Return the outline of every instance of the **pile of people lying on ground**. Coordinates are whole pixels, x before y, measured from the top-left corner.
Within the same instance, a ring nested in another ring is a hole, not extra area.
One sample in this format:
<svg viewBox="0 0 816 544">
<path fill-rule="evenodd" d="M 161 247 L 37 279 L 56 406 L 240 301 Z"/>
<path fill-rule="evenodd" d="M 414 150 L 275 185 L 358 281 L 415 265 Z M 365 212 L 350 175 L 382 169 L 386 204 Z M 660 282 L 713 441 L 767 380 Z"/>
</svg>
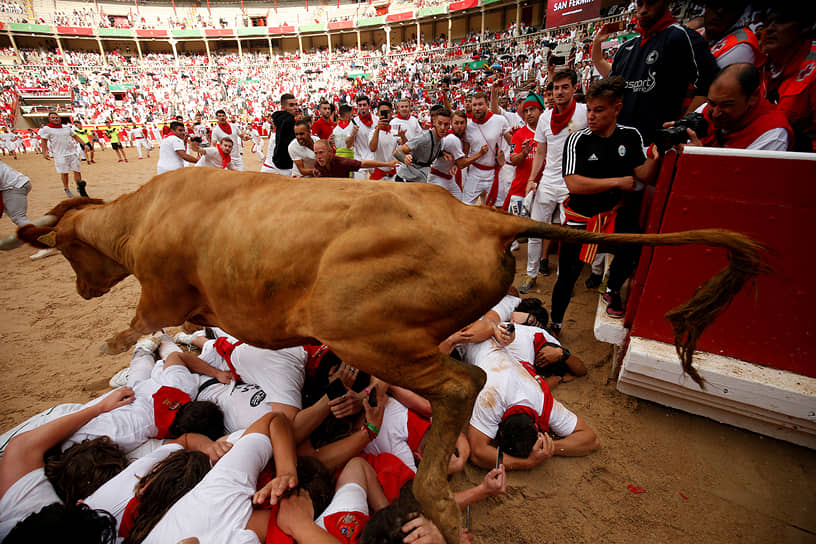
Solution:
<svg viewBox="0 0 816 544">
<path fill-rule="evenodd" d="M 430 542 L 442 542 L 440 534 L 412 497 L 411 488 L 433 415 L 427 400 L 410 391 L 385 383 L 341 361 L 325 345 L 269 350 L 242 343 L 216 327 L 170 337 L 162 331 L 143 338 L 134 347 L 131 363 L 110 379 L 118 388 L 86 404 L 61 404 L 27 420 L 0 437 L 0 539 L 4 542 L 42 542 L 72 532 L 78 542 L 174 542 L 194 537 L 203 542 L 285 542 L 286 535 L 299 542 L 400 542 L 408 534 L 431 536 Z M 474 406 L 468 429 L 460 435 L 449 461 L 449 474 L 462 471 L 467 461 L 488 470 L 480 484 L 454 494 L 459 507 L 506 492 L 505 469 L 530 469 L 554 456 L 586 455 L 600 447 L 598 438 L 582 419 L 552 397 L 550 387 L 586 373 L 583 363 L 544 329 L 549 318 L 539 299 L 507 296 L 482 318 L 443 341 L 438 349 L 485 370 L 488 379 Z M 463 542 L 472 539 L 464 530 Z"/>
</svg>

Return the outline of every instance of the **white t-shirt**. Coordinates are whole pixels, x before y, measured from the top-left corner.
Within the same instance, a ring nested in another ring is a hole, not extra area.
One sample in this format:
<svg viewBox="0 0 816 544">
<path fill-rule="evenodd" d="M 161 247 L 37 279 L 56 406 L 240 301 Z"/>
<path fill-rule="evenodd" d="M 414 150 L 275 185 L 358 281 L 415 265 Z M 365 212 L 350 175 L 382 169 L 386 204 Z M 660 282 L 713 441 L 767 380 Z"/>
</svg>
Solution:
<svg viewBox="0 0 816 544">
<path fill-rule="evenodd" d="M 575 111 L 567 126 L 557 134 L 553 134 L 551 127 L 551 120 L 554 109 L 548 109 L 540 116 L 535 132 L 535 141 L 540 145 L 546 145 L 546 163 L 541 177 L 540 186 L 545 186 L 563 192 L 568 191 L 562 175 L 562 161 L 564 145 L 570 133 L 587 128 L 587 109 L 584 103 L 576 103 Z"/>
<path fill-rule="evenodd" d="M 350 137 L 352 133 L 354 128 L 353 124 L 349 123 L 345 128 L 341 128 L 339 124 L 335 127 L 332 133 L 332 138 L 336 149 L 340 149 L 347 148 L 346 143 L 346 139 Z"/>
<path fill-rule="evenodd" d="M 244 382 L 259 385 L 266 395 L 265 401 L 289 405 L 301 409 L 301 393 L 305 378 L 305 367 L 309 354 L 301 347 L 286 348 L 278 350 L 262 349 L 243 343 L 235 347 L 230 359 L 237 372 Z M 222 370 L 228 370 L 227 362 L 217 353 L 214 346 L 215 340 L 205 342 L 199 357 L 212 366 Z"/>
<path fill-rule="evenodd" d="M 10 189 L 20 188 L 29 182 L 29 178 L 23 174 L 12 168 L 3 162 L 0 162 L 0 191 L 4 191 Z"/>
<path fill-rule="evenodd" d="M 202 148 L 203 154 L 199 160 L 195 164 L 196 167 L 208 167 L 220 169 L 222 168 L 222 160 L 220 151 L 214 147 L 207 148 Z M 231 160 L 226 169 L 231 170 L 235 170 L 234 164 Z M 230 156 L 232 159 L 232 154 Z"/>
<path fill-rule="evenodd" d="M 62 444 L 63 450 L 86 439 L 91 439 L 101 436 L 108 436 L 126 452 L 136 448 L 149 438 L 155 437 L 158 433 L 155 420 L 153 395 L 163 386 L 173 387 L 185 392 L 192 400 L 197 395 L 198 380 L 184 365 L 175 365 L 165 368 L 163 361 L 159 361 L 154 366 L 149 379 L 144 380 L 134 385 L 134 399 L 132 403 L 101 414 L 82 426 Z M 97 403 L 101 399 L 96 399 L 91 403 Z"/>
<path fill-rule="evenodd" d="M 369 148 L 369 143 L 372 130 L 376 129 L 378 122 L 378 116 L 371 114 L 372 122 L 371 126 L 367 126 L 360 120 L 359 116 L 355 116 L 354 121 L 359 129 L 355 141 L 353 149 L 354 151 L 354 158 L 361 161 L 366 160 L 372 160 L 373 154 Z"/>
<path fill-rule="evenodd" d="M 144 139 L 145 136 L 143 128 L 134 128 L 129 131 L 131 137 L 134 141 L 137 140 Z"/>
<path fill-rule="evenodd" d="M 254 422 L 272 410 L 267 394 L 261 387 L 255 384 L 239 384 L 234 381 L 228 384 L 212 383 L 200 391 L 196 400 L 214 402 L 223 412 L 225 429 L 228 433 L 247 428 Z M 212 380 L 207 376 L 200 376 L 199 381 L 201 385 Z"/>
<path fill-rule="evenodd" d="M 178 155 L 177 151 L 185 151 L 185 142 L 174 134 L 170 134 L 161 141 L 160 146 L 159 159 L 157 163 L 157 174 L 161 174 L 166 172 L 183 168 L 185 161 Z"/>
<path fill-rule="evenodd" d="M 383 453 L 389 453 L 395 456 L 415 473 L 417 469 L 411 449 L 408 443 L 409 436 L 408 429 L 408 409 L 394 398 L 388 397 L 385 409 L 379 435 L 363 449 L 364 453 L 376 455 Z"/>
<path fill-rule="evenodd" d="M 41 128 L 38 132 L 39 136 L 44 140 L 48 141 L 50 151 L 53 156 L 58 157 L 63 157 L 73 155 L 78 155 L 77 146 L 76 142 L 73 138 L 73 125 L 62 125 L 62 128 L 57 129 L 46 125 Z"/>
<path fill-rule="evenodd" d="M 242 149 L 241 129 L 237 124 L 229 123 L 228 124 L 231 129 L 231 134 L 227 134 L 217 123 L 212 129 L 212 139 L 214 143 L 219 143 L 223 138 L 228 137 L 233 141 L 233 148 L 231 154 L 232 158 L 240 158 L 243 148 Z"/>
<path fill-rule="evenodd" d="M 91 495 L 82 501 L 93 509 L 102 509 L 115 516 L 117 531 L 121 523 L 124 512 L 128 503 L 134 496 L 134 490 L 140 479 L 148 473 L 154 466 L 174 452 L 183 449 L 180 444 L 165 444 L 147 455 L 136 460 L 113 478 L 101 486 Z"/>
<path fill-rule="evenodd" d="M 288 151 L 293 163 L 292 173 L 292 177 L 304 177 L 297 165 L 293 161 L 302 160 L 304 169 L 313 169 L 315 161 L 315 154 L 313 150 L 300 144 L 296 138 L 289 143 Z M 315 136 L 311 136 L 313 141 L 317 141 L 319 138 Z"/>
<path fill-rule="evenodd" d="M 379 136 L 378 145 L 376 150 L 373 154 L 373 160 L 384 162 L 388 162 L 393 160 L 393 154 L 397 144 L 397 139 L 392 135 L 390 131 L 385 131 L 379 130 Z M 371 131 L 371 135 L 369 141 L 373 138 L 374 131 Z M 384 167 L 382 170 L 387 171 L 390 169 Z"/>
<path fill-rule="evenodd" d="M 478 150 L 487 143 L 488 149 L 487 153 L 475 162 L 476 163 L 492 168 L 496 166 L 496 147 L 501 148 L 500 140 L 508 133 L 510 129 L 509 124 L 503 116 L 494 114 L 488 120 L 480 124 L 471 119 L 467 124 L 465 138 L 470 144 L 471 150 Z M 482 178 L 492 177 L 494 172 L 480 169 L 475 167 L 469 169 L 469 174 Z"/>
<path fill-rule="evenodd" d="M 397 134 L 399 129 L 401 128 L 405 129 L 406 133 L 405 135 L 407 140 L 410 140 L 417 136 L 422 132 L 422 128 L 417 118 L 412 116 L 407 119 L 403 119 L 398 116 L 394 116 L 391 121 L 392 133 Z"/>
<path fill-rule="evenodd" d="M 40 467 L 30 472 L 15 482 L 6 492 L 0 500 L 0 543 L 4 540 L 17 523 L 31 514 L 40 511 L 43 507 L 55 503 L 62 503 L 44 473 L 44 468 Z"/>
<path fill-rule="evenodd" d="M 472 426 L 490 438 L 494 438 L 497 434 L 499 426 L 505 413 L 510 407 L 518 405 L 529 407 L 540 415 L 544 400 L 544 395 L 538 382 L 528 373 L 526 369 L 511 356 L 509 352 L 491 339 L 481 344 L 489 343 L 492 349 L 482 351 L 482 355 L 474 363 L 486 372 L 487 380 L 476 400 L 470 422 Z M 559 401 L 554 400 L 549 421 L 550 432 L 558 436 L 567 436 L 573 432 L 577 423 L 577 416 L 567 409 Z"/>
<path fill-rule="evenodd" d="M 272 447 L 268 437 L 258 433 L 252 433 L 242 437 L 214 466 L 198 485 L 180 499 L 164 516 L 144 540 L 144 544 L 162 544 L 175 543 L 190 537 L 197 537 L 200 542 L 210 544 L 261 544 L 254 532 L 245 528 L 253 511 L 252 497 L 255 493 L 258 475 L 272 456 Z"/>
</svg>

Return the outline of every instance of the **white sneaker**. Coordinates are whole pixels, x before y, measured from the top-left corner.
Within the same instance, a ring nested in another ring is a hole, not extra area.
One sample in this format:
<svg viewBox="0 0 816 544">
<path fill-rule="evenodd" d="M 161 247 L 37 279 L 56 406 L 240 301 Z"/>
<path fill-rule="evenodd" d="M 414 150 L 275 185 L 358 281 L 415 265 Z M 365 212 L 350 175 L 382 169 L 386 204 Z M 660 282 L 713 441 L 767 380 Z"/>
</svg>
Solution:
<svg viewBox="0 0 816 544">
<path fill-rule="evenodd" d="M 109 384 L 112 387 L 116 388 L 121 387 L 127 385 L 128 381 L 130 366 L 124 368 L 119 371 L 110 379 Z"/>
<path fill-rule="evenodd" d="M 45 248 L 47 249 L 42 249 L 37 252 L 29 257 L 31 261 L 37 260 L 51 256 L 56 254 L 57 250 L 54 248 Z"/>
</svg>

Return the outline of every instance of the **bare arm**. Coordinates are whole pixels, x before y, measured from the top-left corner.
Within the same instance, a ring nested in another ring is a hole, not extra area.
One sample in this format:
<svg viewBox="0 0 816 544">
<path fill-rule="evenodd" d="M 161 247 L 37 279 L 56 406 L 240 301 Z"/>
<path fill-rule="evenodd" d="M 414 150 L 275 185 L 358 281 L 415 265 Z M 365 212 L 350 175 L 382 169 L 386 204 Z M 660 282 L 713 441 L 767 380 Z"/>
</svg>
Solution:
<svg viewBox="0 0 816 544">
<path fill-rule="evenodd" d="M 312 176 L 314 173 L 314 169 L 306 168 L 303 160 L 294 160 L 293 162 L 297 167 L 300 173 L 304 176 Z"/>
<path fill-rule="evenodd" d="M 99 415 L 125 405 L 132 403 L 134 399 L 134 391 L 128 387 L 122 387 L 113 391 L 97 403 L 49 422 L 35 429 L 17 435 L 10 441 L 0 462 L 0 498 L 21 478 L 33 470 L 44 466 L 44 454 L 50 449 L 60 444 L 72 435 L 81 427 Z"/>
<path fill-rule="evenodd" d="M 184 160 L 188 162 L 194 163 L 198 161 L 199 157 L 186 153 L 186 151 L 182 150 L 177 150 L 176 153 Z"/>
<path fill-rule="evenodd" d="M 369 142 L 369 148 L 371 152 L 376 152 L 379 142 L 379 134 L 380 132 L 379 127 L 375 127 L 375 128 Z"/>
<path fill-rule="evenodd" d="M 356 140 L 356 137 L 360 128 L 355 125 L 349 137 L 346 138 L 345 143 L 346 147 L 348 148 L 352 148 Z"/>
<path fill-rule="evenodd" d="M 611 63 L 604 58 L 602 50 L 602 42 L 608 38 L 610 34 L 604 33 L 603 34 L 599 31 L 594 37 L 591 48 L 591 59 L 594 66 L 603 78 L 607 77 L 610 72 L 612 67 Z"/>
<path fill-rule="evenodd" d="M 640 181 L 649 185 L 653 185 L 657 177 L 660 162 L 656 158 L 650 157 L 641 165 L 634 169 L 634 177 Z M 656 150 L 652 152 L 657 156 Z M 654 150 L 653 146 L 652 150 Z"/>
<path fill-rule="evenodd" d="M 165 368 L 177 364 L 182 364 L 191 372 L 215 378 L 220 382 L 227 385 L 232 380 L 232 376 L 229 371 L 220 370 L 212 366 L 203 360 L 191 353 L 179 352 L 173 352 L 165 358 Z"/>
<path fill-rule="evenodd" d="M 591 428 L 579 417 L 574 431 L 568 436 L 553 442 L 554 448 L 553 455 L 564 456 L 585 456 L 596 450 L 600 447 L 600 442 L 597 436 Z"/>
<path fill-rule="evenodd" d="M 483 156 L 489 151 L 489 147 L 485 144 L 480 149 L 477 153 L 469 157 L 464 156 L 456 160 L 456 165 L 460 170 L 467 167 L 471 164 L 476 161 Z"/>
<path fill-rule="evenodd" d="M 396 160 L 388 162 L 371 160 L 365 160 L 361 162 L 361 168 L 365 169 L 370 168 L 381 167 L 385 168 L 386 167 L 395 167 L 398 165 L 399 161 Z"/>
<path fill-rule="evenodd" d="M 44 158 L 48 159 L 47 140 L 45 139 L 41 139 L 40 144 L 41 152 Z"/>
<path fill-rule="evenodd" d="M 579 194 L 593 194 L 617 188 L 625 190 L 632 190 L 634 183 L 634 177 L 630 176 L 607 178 L 591 178 L 576 174 L 565 176 L 565 181 L 570 193 Z"/>
<path fill-rule="evenodd" d="M 535 155 L 533 159 L 531 170 L 526 189 L 525 194 L 529 194 L 536 186 L 536 180 L 539 174 L 546 163 L 547 143 L 538 142 Z"/>
</svg>

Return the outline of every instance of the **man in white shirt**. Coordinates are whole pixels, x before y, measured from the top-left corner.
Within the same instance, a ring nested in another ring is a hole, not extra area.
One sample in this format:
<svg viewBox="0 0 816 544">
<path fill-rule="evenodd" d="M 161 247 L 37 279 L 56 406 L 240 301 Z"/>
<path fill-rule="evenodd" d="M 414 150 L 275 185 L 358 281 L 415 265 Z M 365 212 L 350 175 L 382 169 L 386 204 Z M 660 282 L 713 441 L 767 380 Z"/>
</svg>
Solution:
<svg viewBox="0 0 816 544">
<path fill-rule="evenodd" d="M 174 121 L 170 123 L 170 134 L 161 141 L 159 159 L 157 165 L 157 174 L 161 174 L 170 171 L 182 168 L 184 167 L 184 161 L 194 163 L 198 161 L 199 157 L 187 153 L 185 144 L 186 132 L 184 125 L 178 121 Z"/>
<path fill-rule="evenodd" d="M 339 107 L 338 112 L 339 117 L 338 122 L 332 133 L 332 141 L 336 149 L 336 155 L 344 158 L 354 159 L 353 146 L 360 128 L 351 121 L 353 109 L 349 106 L 344 104 Z"/>
<path fill-rule="evenodd" d="M 504 156 L 501 150 L 500 140 L 508 138 L 510 131 L 509 124 L 503 116 L 494 114 L 488 111 L 488 99 L 486 94 L 482 92 L 477 92 L 472 97 L 473 120 L 467 124 L 466 133 L 466 139 L 472 148 L 480 148 L 484 145 L 488 145 L 488 152 L 476 161 L 470 165 L 463 200 L 466 204 L 476 205 L 482 192 L 487 194 L 486 204 L 490 206 L 494 205 L 498 196 L 499 182 L 499 170 L 504 163 Z"/>
<path fill-rule="evenodd" d="M 86 182 L 81 179 L 80 162 L 76 144 L 82 145 L 82 141 L 74 134 L 73 126 L 69 124 L 63 125 L 60 116 L 54 112 L 48 114 L 48 124 L 39 129 L 38 133 L 41 139 L 41 150 L 44 158 L 50 161 L 49 151 L 54 160 L 55 167 L 61 178 L 65 194 L 69 199 L 74 196 L 68 185 L 68 173 L 72 172 L 78 191 L 81 196 L 87 197 L 88 195 L 85 189 Z"/>
<path fill-rule="evenodd" d="M 491 445 L 494 438 L 499 441 L 505 467 L 509 470 L 534 468 L 554 455 L 567 456 L 585 456 L 600 447 L 600 441 L 592 429 L 576 415 L 553 398 L 546 383 L 541 376 L 537 376 L 533 364 L 539 351 L 558 342 L 543 329 L 522 325 L 515 325 L 515 337 L 507 347 L 492 338 L 477 344 L 464 344 L 460 346 L 466 361 L 483 369 L 487 375 L 487 380 L 475 402 L 468 432 L 472 462 L 484 468 L 493 468 L 498 454 L 497 448 Z"/>
<path fill-rule="evenodd" d="M 369 149 L 373 154 L 373 160 L 385 162 L 391 160 L 395 149 L 398 143 L 398 138 L 391 134 L 392 126 L 390 122 L 392 113 L 392 107 L 390 102 L 385 101 L 381 101 L 377 107 L 378 122 L 376 128 L 371 133 L 369 144 Z M 396 168 L 374 168 L 370 179 L 375 180 L 393 180 L 396 173 Z M 403 127 L 398 127 L 400 138 L 399 144 L 405 143 L 405 133 Z"/>
<path fill-rule="evenodd" d="M 391 128 L 397 127 L 393 132 L 397 132 L 401 127 L 405 132 L 406 141 L 414 138 L 422 132 L 422 128 L 417 118 L 411 115 L 411 100 L 408 98 L 402 98 L 397 103 L 397 115 L 391 119 Z"/>
<path fill-rule="evenodd" d="M 232 157 L 232 163 L 235 170 L 244 171 L 244 166 L 242 158 L 242 150 L 243 152 L 242 140 L 249 139 L 249 136 L 243 133 L 237 123 L 228 122 L 226 112 L 223 110 L 216 111 L 217 125 L 212 130 L 212 141 L 218 143 L 224 138 L 228 137 L 233 140 Z"/>
<path fill-rule="evenodd" d="M 358 132 L 354 142 L 354 158 L 359 161 L 369 160 L 373 160 L 373 154 L 370 149 L 369 144 L 372 131 L 376 129 L 378 121 L 377 116 L 371 113 L 370 99 L 364 95 L 359 95 L 356 102 L 358 115 L 354 119 L 354 123 L 358 128 Z M 364 168 L 355 173 L 355 179 L 367 179 L 372 171 Z"/>
<path fill-rule="evenodd" d="M 586 105 L 575 101 L 574 96 L 578 80 L 577 75 L 572 69 L 558 71 L 553 77 L 553 96 L 555 108 L 546 110 L 539 119 L 535 132 L 537 147 L 527 185 L 526 194 L 536 190 L 530 217 L 537 221 L 561 223 L 559 206 L 570 195 L 562 174 L 562 159 L 564 144 L 569 134 L 587 127 L 587 112 Z M 527 272 L 519 287 L 519 292 L 525 295 L 534 284 L 541 268 L 549 273 L 548 253 L 551 241 L 530 237 L 527 248 L 528 253 Z M 543 165 L 544 169 L 539 182 L 535 182 Z M 554 212 L 559 212 L 558 217 L 553 219 Z M 545 266 L 539 263 L 548 262 Z"/>
<path fill-rule="evenodd" d="M 457 111 L 452 114 L 451 120 L 452 132 L 444 137 L 442 141 L 442 151 L 431 166 L 427 181 L 431 184 L 440 186 L 446 189 L 458 199 L 462 201 L 463 195 L 462 190 L 466 182 L 466 172 L 469 165 L 483 156 L 488 150 L 486 144 L 472 156 L 468 157 L 469 145 L 464 139 L 467 125 L 467 118 L 465 112 Z"/>
<path fill-rule="evenodd" d="M 231 152 L 233 148 L 233 141 L 229 138 L 223 138 L 219 144 L 214 147 L 204 148 L 196 147 L 200 155 L 200 159 L 195 164 L 196 167 L 207 167 L 231 170 L 236 170 L 232 161 Z"/>
<path fill-rule="evenodd" d="M 293 161 L 293 165 L 291 177 L 301 177 L 312 176 L 314 172 L 315 153 L 314 152 L 314 142 L 319 138 L 311 135 L 308 121 L 300 120 L 295 123 L 295 139 L 290 142 L 288 149 L 289 155 Z"/>
<path fill-rule="evenodd" d="M 145 129 L 142 127 L 138 127 L 134 124 L 133 124 L 129 134 L 133 145 L 137 148 L 138 158 L 143 160 L 143 153 L 142 151 L 144 148 L 147 158 L 149 158 L 150 146 L 145 136 Z"/>
</svg>

